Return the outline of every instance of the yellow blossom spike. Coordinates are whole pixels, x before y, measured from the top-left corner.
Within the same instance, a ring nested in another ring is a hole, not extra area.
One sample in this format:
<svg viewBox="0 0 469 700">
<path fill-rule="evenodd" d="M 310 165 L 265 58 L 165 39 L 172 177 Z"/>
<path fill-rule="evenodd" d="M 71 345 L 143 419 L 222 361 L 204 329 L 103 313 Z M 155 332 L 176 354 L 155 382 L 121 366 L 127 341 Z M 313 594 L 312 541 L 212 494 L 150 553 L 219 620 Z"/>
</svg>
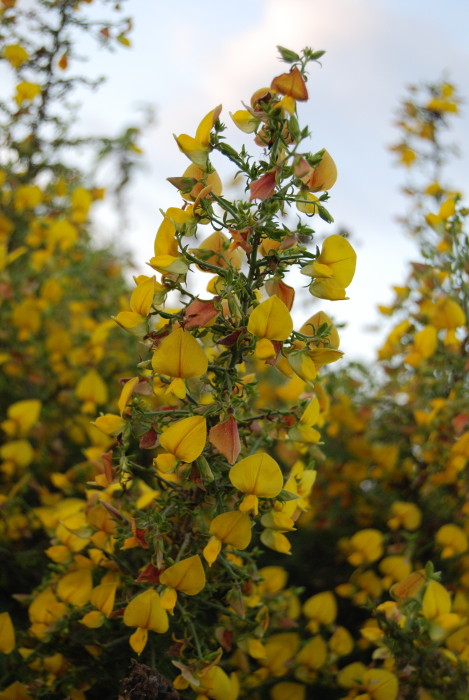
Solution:
<svg viewBox="0 0 469 700">
<path fill-rule="evenodd" d="M 180 328 L 174 331 L 163 340 L 155 351 L 152 358 L 152 367 L 155 372 L 172 377 L 186 379 L 199 377 L 206 373 L 208 364 L 208 359 L 203 350 L 196 340 L 189 332 Z"/>
<path fill-rule="evenodd" d="M 0 615 L 0 652 L 4 654 L 10 654 L 15 648 L 16 644 L 15 631 L 10 616 L 8 612 L 2 612 Z"/>
<path fill-rule="evenodd" d="M 254 455 L 244 458 L 230 469 L 229 478 L 232 484 L 240 491 L 245 494 L 266 498 L 274 498 L 281 492 L 283 485 L 283 475 L 279 466 L 275 460 L 266 453 L 259 453 Z"/>
<path fill-rule="evenodd" d="M 163 448 L 181 461 L 189 463 L 193 461 L 199 457 L 205 447 L 207 436 L 207 432 L 206 419 L 201 416 L 191 416 L 172 424 L 164 430 L 160 437 L 160 443 Z"/>
<path fill-rule="evenodd" d="M 289 337 L 293 329 L 293 322 L 288 308 L 275 294 L 259 305 L 251 312 L 247 328 L 250 333 L 259 338 L 266 338 L 270 340 L 284 341 Z"/>
<path fill-rule="evenodd" d="M 171 566 L 160 575 L 160 582 L 164 585 L 189 595 L 197 595 L 204 587 L 206 582 L 204 569 L 199 555 L 194 555 Z"/>
</svg>

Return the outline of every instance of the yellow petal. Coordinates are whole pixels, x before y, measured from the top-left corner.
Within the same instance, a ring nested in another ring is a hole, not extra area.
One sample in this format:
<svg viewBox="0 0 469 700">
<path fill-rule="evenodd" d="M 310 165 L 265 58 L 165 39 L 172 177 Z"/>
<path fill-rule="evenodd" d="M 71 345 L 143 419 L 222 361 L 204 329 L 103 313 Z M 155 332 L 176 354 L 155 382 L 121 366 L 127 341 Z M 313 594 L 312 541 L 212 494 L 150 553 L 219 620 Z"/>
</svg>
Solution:
<svg viewBox="0 0 469 700">
<path fill-rule="evenodd" d="M 236 464 L 230 469 L 229 476 L 231 483 L 241 492 L 247 494 L 254 494 L 259 497 L 272 498 L 278 495 L 283 487 L 283 476 L 280 468 L 276 461 L 266 453 L 258 453 L 242 460 Z"/>
<path fill-rule="evenodd" d="M 123 618 L 124 624 L 128 626 L 135 626 L 147 630 L 151 630 L 158 633 L 163 633 L 167 631 L 169 627 L 168 617 L 166 611 L 162 608 L 159 595 L 152 587 L 146 591 L 138 595 L 130 601 L 125 610 Z"/>
<path fill-rule="evenodd" d="M 177 144 L 181 152 L 185 155 L 195 164 L 204 168 L 207 166 L 208 154 L 208 147 L 203 145 L 196 139 L 186 134 L 182 134 L 175 138 Z"/>
<path fill-rule="evenodd" d="M 275 294 L 256 307 L 252 312 L 250 316 L 247 328 L 249 332 L 259 338 L 267 338 L 271 340 L 284 341 L 289 337 L 293 329 L 293 322 L 287 307 Z"/>
<path fill-rule="evenodd" d="M 114 607 L 115 596 L 117 587 L 117 582 L 110 582 L 108 583 L 103 583 L 95 587 L 90 594 L 90 603 L 107 617 L 109 617 Z"/>
<path fill-rule="evenodd" d="M 216 536 L 211 537 L 209 541 L 203 550 L 203 555 L 205 559 L 210 566 L 215 562 L 221 550 L 222 543 Z"/>
<path fill-rule="evenodd" d="M 246 514 L 239 511 L 230 511 L 219 515 L 214 518 L 210 525 L 209 533 L 224 543 L 232 546 L 239 550 L 245 549 L 249 544 L 251 540 L 251 519 Z"/>
<path fill-rule="evenodd" d="M 118 406 L 121 416 L 122 416 L 126 407 L 135 388 L 139 382 L 139 377 L 133 377 L 125 383 L 121 392 L 120 397 L 118 402 Z"/>
<path fill-rule="evenodd" d="M 114 414 L 108 414 L 110 413 L 97 417 L 93 424 L 102 432 L 107 435 L 117 435 L 122 432 L 125 426 L 125 421 L 121 417 Z"/>
<path fill-rule="evenodd" d="M 129 643 L 132 649 L 139 655 L 141 654 L 145 647 L 147 643 L 148 637 L 148 630 L 143 628 L 138 627 L 129 639 Z"/>
<path fill-rule="evenodd" d="M 342 236 L 336 234 L 329 237 L 324 241 L 318 261 L 332 268 L 336 282 L 343 287 L 347 287 L 352 280 L 355 272 L 356 262 L 356 254 L 352 246 L 347 239 Z"/>
<path fill-rule="evenodd" d="M 94 629 L 98 628 L 102 626 L 106 618 L 99 610 L 95 610 L 89 612 L 80 619 L 79 622 L 90 629 Z"/>
<path fill-rule="evenodd" d="M 422 614 L 428 619 L 433 619 L 441 615 L 449 613 L 451 609 L 451 600 L 450 595 L 443 585 L 434 580 L 430 580 L 425 591 L 422 601 Z"/>
<path fill-rule="evenodd" d="M 163 340 L 155 351 L 152 358 L 152 367 L 155 372 L 172 377 L 176 377 L 186 379 L 199 377 L 206 373 L 208 364 L 208 360 L 202 348 L 194 337 L 188 332 L 180 328 L 174 331 Z"/>
<path fill-rule="evenodd" d="M 141 282 L 133 292 L 130 299 L 130 307 L 132 311 L 137 313 L 144 317 L 148 316 L 152 307 L 155 291 L 156 281 L 155 276 L 148 278 Z"/>
<path fill-rule="evenodd" d="M 160 437 L 160 443 L 162 447 L 181 461 L 189 463 L 193 461 L 199 457 L 205 447 L 207 435 L 206 419 L 200 416 L 192 416 L 172 424 L 164 430 Z"/>
<path fill-rule="evenodd" d="M 197 595 L 204 587 L 206 582 L 204 569 L 200 558 L 197 554 L 175 564 L 164 571 L 159 577 L 162 584 L 182 592 L 188 595 Z"/>
<path fill-rule="evenodd" d="M 92 579 L 90 569 L 81 569 L 65 575 L 60 579 L 57 588 L 57 594 L 63 601 L 75 606 L 83 606 L 88 602 L 92 588 Z"/>
<path fill-rule="evenodd" d="M 366 690 L 370 692 L 373 700 L 396 700 L 398 693 L 398 681 L 396 676 L 388 671 L 381 669 L 372 669 L 365 671 L 361 679 L 361 682 Z"/>
<path fill-rule="evenodd" d="M 222 105 L 218 105 L 217 107 L 212 110 L 203 118 L 198 127 L 196 131 L 196 138 L 199 142 L 205 146 L 208 146 L 210 141 L 210 134 L 212 129 L 219 117 L 222 109 Z"/>
<path fill-rule="evenodd" d="M 0 652 L 4 654 L 10 654 L 15 648 L 16 643 L 15 636 L 15 631 L 10 616 L 8 612 L 0 613 Z"/>
</svg>

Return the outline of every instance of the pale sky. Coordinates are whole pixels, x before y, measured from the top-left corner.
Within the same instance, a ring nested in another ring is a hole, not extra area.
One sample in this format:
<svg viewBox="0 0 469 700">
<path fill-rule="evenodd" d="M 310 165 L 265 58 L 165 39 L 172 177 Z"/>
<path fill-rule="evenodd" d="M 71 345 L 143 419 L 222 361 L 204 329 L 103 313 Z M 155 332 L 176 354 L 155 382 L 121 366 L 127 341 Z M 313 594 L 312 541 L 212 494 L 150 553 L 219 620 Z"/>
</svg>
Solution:
<svg viewBox="0 0 469 700">
<path fill-rule="evenodd" d="M 398 193 L 406 173 L 393 165 L 393 157 L 386 148 L 397 140 L 392 118 L 407 84 L 444 78 L 454 82 L 467 101 L 469 93 L 468 0 L 345 0 L 237 0 L 233 2 L 180 0 L 176 3 L 141 0 L 128 0 L 125 11 L 134 18 L 131 47 L 111 54 L 93 49 L 87 71 L 107 75 L 109 80 L 98 92 L 87 94 L 80 126 L 94 133 L 108 133 L 135 122 L 142 102 L 154 106 L 157 121 L 142 140 L 145 167 L 127 193 L 130 204 L 130 228 L 123 239 L 119 222 L 104 208 L 98 220 L 101 234 L 118 240 L 131 252 L 140 272 L 150 272 L 144 263 L 151 257 L 155 232 L 162 218 L 158 210 L 180 205 L 176 191 L 164 178 L 182 174 L 189 162 L 177 149 L 172 133 L 194 133 L 199 120 L 217 104 L 223 103 L 222 119 L 235 139 L 241 138 L 228 115 L 285 68 L 277 59 L 277 43 L 298 51 L 305 46 L 327 50 L 321 66 L 311 65 L 308 103 L 300 107 L 300 124 L 310 126 L 313 151 L 326 147 L 335 160 L 340 174 L 328 206 L 337 223 L 329 225 L 319 221 L 316 228 L 320 238 L 346 227 L 358 254 L 357 275 L 348 291 L 349 301 L 323 302 L 310 298 L 298 314 L 299 323 L 321 308 L 349 326 L 340 335 L 348 358 L 372 359 L 385 331 L 371 335 L 366 328 L 382 318 L 375 313 L 377 303 L 387 303 L 392 299 L 391 285 L 403 283 L 407 261 L 415 256 L 414 244 L 404 237 L 395 219 L 405 211 L 405 199 Z M 455 121 L 454 136 L 464 154 L 448 171 L 448 180 L 465 193 L 469 161 L 469 123 L 468 108 Z"/>
</svg>

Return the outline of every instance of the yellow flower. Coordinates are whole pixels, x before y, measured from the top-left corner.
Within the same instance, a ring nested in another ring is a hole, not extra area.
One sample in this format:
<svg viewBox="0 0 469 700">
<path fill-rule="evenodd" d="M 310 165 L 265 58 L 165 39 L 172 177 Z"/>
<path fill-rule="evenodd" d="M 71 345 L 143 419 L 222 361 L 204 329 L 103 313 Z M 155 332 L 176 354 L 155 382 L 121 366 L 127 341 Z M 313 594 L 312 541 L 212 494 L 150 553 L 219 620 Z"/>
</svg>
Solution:
<svg viewBox="0 0 469 700">
<path fill-rule="evenodd" d="M 212 129 L 219 117 L 222 107 L 219 105 L 205 116 L 197 128 L 195 138 L 185 134 L 175 137 L 179 149 L 194 163 L 204 168 L 207 166 L 208 155 L 210 148 L 210 135 Z"/>
<path fill-rule="evenodd" d="M 451 608 L 451 599 L 449 594 L 443 585 L 434 580 L 430 580 L 427 585 L 422 601 L 422 613 L 427 619 L 432 620 L 450 612 Z"/>
<path fill-rule="evenodd" d="M 30 633 L 36 638 L 41 639 L 46 635 L 48 627 L 67 613 L 67 608 L 65 604 L 58 601 L 50 588 L 46 589 L 35 595 L 32 602 L 29 607 L 28 612 L 31 623 Z"/>
<path fill-rule="evenodd" d="M 92 629 L 96 628 L 102 625 L 105 619 L 109 617 L 113 610 L 117 585 L 117 580 L 111 573 L 110 580 L 105 580 L 99 585 L 92 589 L 89 601 L 97 610 L 88 613 L 79 621 L 84 625 Z"/>
<path fill-rule="evenodd" d="M 324 666 L 327 659 L 328 651 L 326 643 L 321 636 L 317 635 L 310 640 L 299 652 L 296 656 L 296 661 L 297 667 L 296 674 L 299 679 L 306 680 L 310 677 L 314 677 L 314 672 Z"/>
<path fill-rule="evenodd" d="M 419 366 L 424 359 L 427 359 L 433 355 L 437 347 L 438 338 L 436 327 L 429 325 L 424 328 L 415 334 L 414 338 L 414 342 L 411 347 L 411 351 L 404 359 L 405 363 L 413 367 Z"/>
<path fill-rule="evenodd" d="M 199 377 L 206 373 L 208 364 L 208 360 L 203 350 L 196 340 L 189 332 L 179 328 L 171 333 L 163 340 L 155 351 L 152 358 L 152 367 L 155 372 L 172 377 L 186 379 Z"/>
<path fill-rule="evenodd" d="M 411 502 L 395 501 L 391 506 L 391 517 L 387 523 L 391 530 L 396 530 L 402 527 L 410 531 L 417 530 L 420 526 L 422 518 L 422 514 L 418 506 Z"/>
<path fill-rule="evenodd" d="M 14 68 L 18 68 L 21 65 L 28 60 L 29 56 L 28 52 L 21 46 L 17 44 L 11 44 L 5 46 L 3 53 L 5 58 Z"/>
<path fill-rule="evenodd" d="M 214 518 L 210 524 L 209 533 L 212 536 L 203 551 L 203 556 L 210 566 L 216 559 L 221 549 L 222 544 L 230 545 L 238 550 L 244 550 L 249 544 L 251 540 L 251 521 L 248 515 L 239 511 L 229 511 L 231 512 L 222 513 Z"/>
<path fill-rule="evenodd" d="M 137 627 L 137 629 L 131 636 L 129 640 L 130 645 L 135 652 L 140 655 L 144 648 L 147 642 L 149 630 L 159 633 L 165 633 L 169 627 L 169 622 L 167 613 L 161 604 L 160 596 L 153 588 L 149 588 L 148 590 L 138 595 L 130 601 L 125 610 L 123 620 L 125 625 L 133 627 Z"/>
<path fill-rule="evenodd" d="M 93 201 L 91 193 L 86 189 L 82 187 L 77 187 L 73 192 L 71 198 L 71 218 L 74 223 L 82 223 L 87 221 L 89 209 Z"/>
<path fill-rule="evenodd" d="M 15 100 L 19 107 L 26 101 L 31 101 L 35 99 L 41 92 L 41 87 L 39 84 L 33 83 L 27 81 L 23 81 L 16 85 L 16 91 Z"/>
<path fill-rule="evenodd" d="M 0 652 L 4 654 L 10 654 L 14 650 L 16 645 L 15 632 L 10 616 L 8 612 L 2 612 L 0 615 Z"/>
<path fill-rule="evenodd" d="M 230 239 L 220 231 L 216 231 L 203 240 L 197 249 L 191 251 L 200 261 L 200 269 L 203 269 L 203 262 L 214 265 L 223 269 L 227 269 L 230 265 L 240 270 L 242 262 L 242 256 L 239 249 L 232 249 Z"/>
<path fill-rule="evenodd" d="M 98 417 L 94 422 L 94 425 L 102 432 L 107 435 L 111 435 L 115 436 L 121 433 L 125 426 L 125 422 L 120 416 L 113 414 L 108 413 Z"/>
<path fill-rule="evenodd" d="M 172 424 L 163 431 L 160 437 L 160 443 L 162 447 L 180 461 L 190 463 L 199 457 L 205 447 L 207 435 L 206 419 L 201 416 L 192 416 L 176 422 Z"/>
<path fill-rule="evenodd" d="M 337 626 L 334 631 L 328 642 L 331 652 L 337 656 L 345 656 L 351 653 L 354 647 L 354 642 L 353 638 L 347 629 L 341 626 Z"/>
<path fill-rule="evenodd" d="M 229 676 L 217 665 L 209 667 L 206 671 L 202 671 L 199 675 L 200 684 L 196 685 L 191 685 L 192 689 L 197 693 L 198 700 L 204 700 L 209 697 L 212 700 L 237 700 L 239 693 L 239 683 L 237 675 L 233 673 Z"/>
<path fill-rule="evenodd" d="M 41 409 L 41 401 L 36 399 L 28 399 L 16 402 L 10 405 L 7 410 L 7 419 L 1 423 L 1 427 L 9 437 L 17 436 L 20 437 L 27 435 L 31 428 L 37 423 Z"/>
<path fill-rule="evenodd" d="M 275 684 L 270 691 L 271 700 L 305 700 L 306 694 L 306 686 L 302 684 L 286 681 Z"/>
<path fill-rule="evenodd" d="M 372 669 L 364 672 L 361 678 L 361 684 L 368 695 L 363 696 L 363 700 L 368 697 L 370 700 L 396 700 L 398 693 L 398 680 L 395 675 L 388 671 L 380 669 Z"/>
<path fill-rule="evenodd" d="M 445 297 L 440 299 L 430 308 L 428 313 L 430 321 L 435 328 L 440 329 L 445 329 L 450 330 L 465 325 L 466 321 L 465 313 L 459 304 L 455 300 Z"/>
<path fill-rule="evenodd" d="M 314 595 L 306 600 L 303 606 L 303 613 L 309 620 L 307 627 L 312 633 L 316 633 L 319 629 L 319 625 L 329 625 L 333 623 L 337 615 L 337 605 L 335 597 L 333 593 L 329 591 L 325 591 Z"/>
<path fill-rule="evenodd" d="M 184 215 L 183 223 L 187 224 L 192 217 L 182 210 L 178 210 L 182 215 L 171 214 L 174 208 L 171 208 L 166 211 L 165 216 L 156 233 L 154 244 L 154 257 L 152 257 L 149 264 L 155 269 L 163 273 L 172 273 L 176 275 L 184 275 L 187 271 L 188 267 L 186 263 L 179 253 L 178 243 L 176 238 L 177 222 L 181 223 L 180 218 Z"/>
<path fill-rule="evenodd" d="M 90 569 L 81 569 L 64 575 L 59 581 L 57 588 L 57 594 L 60 599 L 69 604 L 80 607 L 86 604 L 89 600 L 92 588 L 92 579 Z"/>
<path fill-rule="evenodd" d="M 83 413 L 93 413 L 96 409 L 96 405 L 106 403 L 108 398 L 108 391 L 106 385 L 96 370 L 93 369 L 88 371 L 86 375 L 80 379 L 76 387 L 75 392 L 77 398 L 84 402 L 82 409 Z"/>
<path fill-rule="evenodd" d="M 139 382 L 139 377 L 133 377 L 127 381 L 124 385 L 119 398 L 118 402 L 118 406 L 121 417 L 123 416 L 127 405 L 130 400 L 131 396 Z"/>
<path fill-rule="evenodd" d="M 247 328 L 250 333 L 259 338 L 266 338 L 270 340 L 283 341 L 289 337 L 293 329 L 293 322 L 288 309 L 284 303 L 275 294 L 268 299 L 260 304 L 251 312 Z"/>
<path fill-rule="evenodd" d="M 283 485 L 283 475 L 279 466 L 275 460 L 266 453 L 260 453 L 244 458 L 230 469 L 229 476 L 231 483 L 240 491 L 246 495 L 240 506 L 240 510 L 245 512 L 251 510 L 257 514 L 258 510 L 258 497 L 267 498 L 274 498 L 281 492 Z"/>
<path fill-rule="evenodd" d="M 187 595 L 197 595 L 205 586 L 206 581 L 204 569 L 199 555 L 194 555 L 175 564 L 166 569 L 159 577 L 160 583 L 167 587 L 161 597 L 161 603 L 162 607 L 171 611 L 173 610 L 177 600 L 177 590 Z"/>
<path fill-rule="evenodd" d="M 234 113 L 230 113 L 230 115 L 236 125 L 241 130 L 246 133 L 251 133 L 255 132 L 258 127 L 261 121 L 255 117 L 247 110 L 239 110 Z"/>
<path fill-rule="evenodd" d="M 3 691 L 0 691 L 0 700 L 31 700 L 32 697 L 24 684 L 23 684 L 18 681 L 16 681 L 6 687 Z"/>
<path fill-rule="evenodd" d="M 383 551 L 383 536 L 380 531 L 373 529 L 363 529 L 354 534 L 349 542 L 349 546 L 350 552 L 347 559 L 352 566 L 359 566 L 373 562 L 381 558 Z"/>
<path fill-rule="evenodd" d="M 42 200 L 42 193 L 40 188 L 36 185 L 22 185 L 17 188 L 15 192 L 14 206 L 16 211 L 23 211 L 26 209 L 34 209 Z"/>
<path fill-rule="evenodd" d="M 310 286 L 310 292 L 316 297 L 332 300 L 345 299 L 345 289 L 351 282 L 355 273 L 356 261 L 356 253 L 347 239 L 339 235 L 332 235 L 324 241 L 320 254 L 316 260 L 302 268 L 301 273 L 314 278 Z"/>
<path fill-rule="evenodd" d="M 321 161 L 314 167 L 300 161 L 295 168 L 296 172 L 300 169 L 299 174 L 301 180 L 309 191 L 314 192 L 323 191 L 331 189 L 337 180 L 337 168 L 334 161 L 327 150 L 323 150 Z M 306 171 L 303 175 L 304 169 Z"/>
<path fill-rule="evenodd" d="M 441 555 L 443 559 L 460 555 L 467 551 L 468 547 L 468 539 L 464 530 L 456 525 L 450 523 L 440 527 L 436 534 L 435 538 L 437 543 L 442 549 Z"/>
<path fill-rule="evenodd" d="M 294 633 L 279 633 L 269 637 L 265 643 L 265 648 L 266 658 L 259 659 L 259 663 L 267 669 L 272 677 L 281 677 L 287 674 L 292 666 L 292 662 L 298 650 L 300 642 L 298 634 Z"/>
<path fill-rule="evenodd" d="M 156 289 L 156 281 L 155 277 L 148 277 L 142 276 L 142 279 L 138 283 L 136 288 L 133 292 L 130 299 L 130 310 L 137 313 L 143 317 L 147 317 L 151 310 Z"/>
</svg>

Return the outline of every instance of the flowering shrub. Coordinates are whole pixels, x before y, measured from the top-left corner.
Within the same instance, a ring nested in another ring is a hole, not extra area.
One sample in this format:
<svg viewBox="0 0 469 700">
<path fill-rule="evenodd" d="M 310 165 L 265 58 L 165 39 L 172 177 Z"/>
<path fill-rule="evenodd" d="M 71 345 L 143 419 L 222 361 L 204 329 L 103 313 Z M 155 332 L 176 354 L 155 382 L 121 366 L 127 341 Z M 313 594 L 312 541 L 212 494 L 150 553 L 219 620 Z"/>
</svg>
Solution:
<svg viewBox="0 0 469 700">
<path fill-rule="evenodd" d="M 19 81 L 4 111 L 8 128 L 2 188 L 2 286 L 6 290 L 3 365 L 6 410 L 1 422 L 2 542 L 11 564 L 2 572 L 8 597 L 0 615 L 1 698 L 98 698 L 161 698 L 305 700 L 310 697 L 374 700 L 467 698 L 467 445 L 467 248 L 460 195 L 437 183 L 407 186 L 415 204 L 408 225 L 422 240 L 423 263 L 414 263 L 407 286 L 396 288 L 396 304 L 381 310 L 398 321 L 379 354 L 386 378 L 378 384 L 358 365 L 333 373 L 322 369 L 342 357 L 338 332 L 330 318 L 319 309 L 296 330 L 291 313 L 296 289 L 287 282 L 303 280 L 315 299 L 343 300 L 354 275 L 356 255 L 347 237 L 332 233 L 314 250 L 316 221 L 333 222 L 326 205 L 338 173 L 328 150 L 308 151 L 309 130 L 300 126 L 297 106 L 308 99 L 308 67 L 324 54 L 307 48 L 299 54 L 279 46 L 286 69 L 231 116 L 232 123 L 254 140 L 255 156 L 228 143 L 221 105 L 207 112 L 193 133 L 176 136 L 176 145 L 190 162 L 183 175 L 169 177 L 180 203 L 162 213 L 148 275 L 136 276 L 134 289 L 123 298 L 124 284 L 114 258 L 90 245 L 88 209 L 101 194 L 74 165 L 66 165 L 69 137 L 47 141 L 47 122 L 63 123 L 51 110 L 64 82 L 55 72 L 67 70 L 73 51 L 68 31 L 75 25 L 94 32 L 77 2 L 39 5 L 61 21 L 50 48 L 34 49 L 26 36 L 2 51 Z M 403 139 L 394 149 L 406 167 L 443 162 L 440 134 L 447 113 L 458 109 L 450 85 L 431 88 L 431 97 L 421 104 L 417 91 L 402 112 Z M 215 167 L 223 158 L 233 164 L 246 192 L 240 198 L 227 197 Z M 133 130 L 102 147 L 117 149 L 126 178 L 136 152 Z M 128 21 L 98 27 L 101 38 L 127 44 Z M 3 1 L 2 28 L 37 19 Z M 207 277 L 206 294 L 195 296 L 190 283 L 192 271 Z M 8 135 L 22 128 L 22 139 Z"/>
</svg>

